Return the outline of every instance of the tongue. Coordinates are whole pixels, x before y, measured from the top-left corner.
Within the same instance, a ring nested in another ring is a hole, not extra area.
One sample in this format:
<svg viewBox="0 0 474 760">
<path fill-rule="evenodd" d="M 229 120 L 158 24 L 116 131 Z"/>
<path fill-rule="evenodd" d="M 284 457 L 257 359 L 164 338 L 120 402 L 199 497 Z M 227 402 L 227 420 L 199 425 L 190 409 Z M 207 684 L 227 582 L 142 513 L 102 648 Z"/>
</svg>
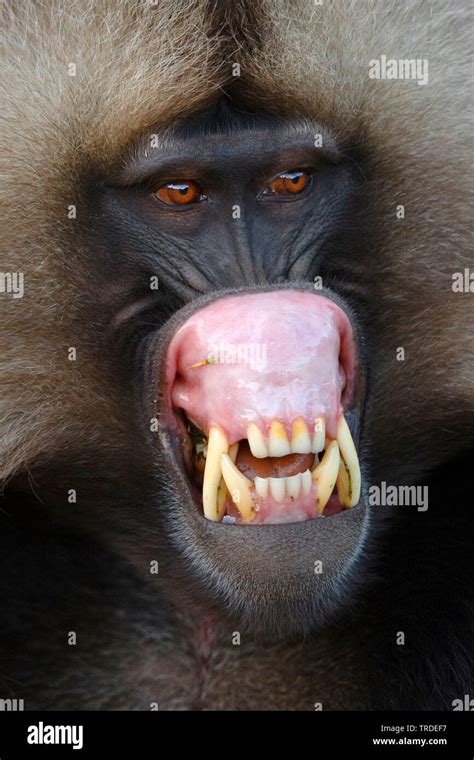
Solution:
<svg viewBox="0 0 474 760">
<path fill-rule="evenodd" d="M 281 420 L 287 425 L 297 418 L 304 418 L 310 426 L 319 415 L 325 417 L 327 435 L 333 438 L 344 401 L 353 397 L 355 366 L 352 330 L 348 317 L 335 303 L 324 297 L 302 291 L 276 291 L 225 297 L 196 312 L 176 333 L 170 343 L 167 358 L 167 390 L 174 409 L 182 409 L 195 425 L 206 434 L 212 425 L 220 426 L 226 434 L 230 444 L 247 438 L 247 425 L 253 421 L 261 430 L 268 430 L 272 420 Z"/>
<path fill-rule="evenodd" d="M 315 454 L 294 454 L 278 457 L 259 459 L 252 455 L 249 445 L 247 441 L 241 441 L 239 447 L 236 461 L 236 465 L 240 471 L 250 479 L 254 480 L 257 475 L 262 478 L 275 477 L 289 477 L 313 469 Z"/>
</svg>

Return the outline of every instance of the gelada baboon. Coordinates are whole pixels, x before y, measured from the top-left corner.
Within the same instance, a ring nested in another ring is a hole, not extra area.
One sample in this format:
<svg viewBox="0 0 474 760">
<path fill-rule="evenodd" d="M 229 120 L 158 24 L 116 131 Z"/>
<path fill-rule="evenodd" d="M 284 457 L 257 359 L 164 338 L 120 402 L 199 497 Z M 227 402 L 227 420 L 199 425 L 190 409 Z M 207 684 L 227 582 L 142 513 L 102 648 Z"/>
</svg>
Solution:
<svg viewBox="0 0 474 760">
<path fill-rule="evenodd" d="M 4 153 L 1 378 L 1 587 L 0 698 L 24 698 L 26 709 L 259 709 L 453 709 L 453 701 L 474 692 L 469 655 L 473 602 L 469 537 L 473 386 L 467 168 L 469 130 L 467 9 L 454 2 L 232 0 L 149 0 L 6 1 L 3 6 L 5 39 L 2 149 Z"/>
</svg>

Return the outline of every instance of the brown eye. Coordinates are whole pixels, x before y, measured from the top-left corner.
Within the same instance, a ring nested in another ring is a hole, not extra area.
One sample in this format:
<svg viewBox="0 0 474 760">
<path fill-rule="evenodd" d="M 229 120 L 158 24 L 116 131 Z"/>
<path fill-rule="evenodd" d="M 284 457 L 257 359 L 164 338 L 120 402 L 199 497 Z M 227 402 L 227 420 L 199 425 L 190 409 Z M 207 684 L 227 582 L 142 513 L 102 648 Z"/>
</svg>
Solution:
<svg viewBox="0 0 474 760">
<path fill-rule="evenodd" d="M 195 181 L 178 181 L 168 183 L 159 188 L 154 194 L 159 200 L 168 205 L 188 205 L 198 202 L 203 196 L 201 187 Z"/>
<path fill-rule="evenodd" d="M 310 175 L 304 171 L 292 171 L 281 173 L 268 184 L 268 192 L 272 194 L 283 195 L 296 194 L 305 190 L 309 183 L 310 179 Z"/>
</svg>

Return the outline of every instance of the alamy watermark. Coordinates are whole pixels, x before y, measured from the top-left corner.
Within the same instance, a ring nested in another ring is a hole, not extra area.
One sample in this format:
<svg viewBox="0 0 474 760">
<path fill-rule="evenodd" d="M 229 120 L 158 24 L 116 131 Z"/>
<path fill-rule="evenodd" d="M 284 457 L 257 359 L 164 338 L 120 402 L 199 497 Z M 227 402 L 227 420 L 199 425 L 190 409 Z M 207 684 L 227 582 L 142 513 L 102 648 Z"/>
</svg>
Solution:
<svg viewBox="0 0 474 760">
<path fill-rule="evenodd" d="M 368 504 L 371 506 L 416 506 L 418 512 L 425 512 L 428 508 L 428 486 L 411 486 L 403 485 L 397 486 L 387 484 L 384 480 L 378 485 L 371 485 L 368 490 Z"/>
<path fill-rule="evenodd" d="M 266 368 L 267 364 L 267 346 L 263 343 L 218 343 L 210 345 L 206 359 L 192 366 L 194 367 L 206 364 L 240 364 L 247 365 L 256 370 L 262 370 Z"/>
<path fill-rule="evenodd" d="M 83 725 L 55 725 L 45 724 L 42 720 L 39 723 L 28 726 L 27 743 L 31 745 L 71 745 L 73 750 L 83 749 Z"/>
<path fill-rule="evenodd" d="M 24 711 L 24 699 L 10 698 L 5 699 L 1 698 L 0 701 L 0 712 L 9 712 Z"/>
<path fill-rule="evenodd" d="M 452 276 L 452 291 L 456 293 L 463 293 L 474 292 L 474 271 L 466 267 L 462 272 L 454 272 Z"/>
<path fill-rule="evenodd" d="M 399 59 L 389 58 L 385 55 L 381 55 L 379 59 L 371 59 L 368 64 L 369 68 L 369 78 L 381 80 L 413 80 L 422 86 L 428 84 L 428 59 Z"/>
<path fill-rule="evenodd" d="M 474 711 L 474 698 L 471 698 L 469 694 L 465 694 L 462 699 L 454 699 L 452 702 L 453 711 Z"/>
<path fill-rule="evenodd" d="M 0 272 L 0 293 L 10 294 L 15 299 L 23 298 L 24 293 L 24 272 Z"/>
</svg>

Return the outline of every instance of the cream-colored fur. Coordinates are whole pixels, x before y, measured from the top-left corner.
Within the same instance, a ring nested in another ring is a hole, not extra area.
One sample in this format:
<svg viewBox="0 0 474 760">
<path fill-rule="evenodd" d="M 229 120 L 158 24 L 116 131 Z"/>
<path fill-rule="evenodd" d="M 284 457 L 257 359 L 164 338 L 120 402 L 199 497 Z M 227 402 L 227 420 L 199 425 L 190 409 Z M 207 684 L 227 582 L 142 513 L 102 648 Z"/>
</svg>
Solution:
<svg viewBox="0 0 474 760">
<path fill-rule="evenodd" d="M 0 365 L 0 478 L 7 478 L 19 470 L 52 460 L 59 454 L 97 446 L 116 453 L 127 451 L 126 416 L 101 359 L 97 325 L 83 326 L 76 307 L 87 297 L 88 283 L 77 257 L 95 256 L 76 232 L 84 222 L 83 177 L 105 176 L 136 137 L 201 108 L 231 84 L 243 101 L 285 114 L 315 119 L 333 132 L 345 149 L 358 148 L 367 159 L 367 189 L 373 205 L 374 237 L 373 298 L 387 303 L 384 336 L 387 358 L 380 367 L 383 382 L 376 388 L 380 425 L 392 414 L 386 384 L 402 399 L 404 383 L 419 397 L 418 412 L 407 425 L 432 414 L 433 424 L 448 426 L 457 407 L 473 408 L 472 338 L 467 329 L 469 295 L 451 292 L 451 272 L 469 265 L 468 180 L 470 126 L 467 10 L 462 3 L 391 0 L 315 3 L 272 0 L 211 4 L 203 0 L 142 2 L 44 0 L 36 3 L 5 2 L 1 148 L 4 173 L 2 184 L 3 251 L 0 270 L 24 272 L 25 294 L 22 300 L 0 293 L 1 324 Z M 429 84 L 420 87 L 415 81 L 375 81 L 368 79 L 368 60 L 381 56 L 429 59 Z M 412 364 L 392 361 L 397 346 L 404 346 Z M 241 76 L 237 84 L 231 70 L 233 62 L 241 63 Z M 396 220 L 396 204 L 405 205 L 406 219 Z M 78 221 L 68 219 L 69 204 L 77 205 Z M 77 348 L 77 361 L 69 362 L 67 353 L 70 346 Z M 69 76 L 68 64 L 76 64 L 76 76 Z"/>
</svg>

